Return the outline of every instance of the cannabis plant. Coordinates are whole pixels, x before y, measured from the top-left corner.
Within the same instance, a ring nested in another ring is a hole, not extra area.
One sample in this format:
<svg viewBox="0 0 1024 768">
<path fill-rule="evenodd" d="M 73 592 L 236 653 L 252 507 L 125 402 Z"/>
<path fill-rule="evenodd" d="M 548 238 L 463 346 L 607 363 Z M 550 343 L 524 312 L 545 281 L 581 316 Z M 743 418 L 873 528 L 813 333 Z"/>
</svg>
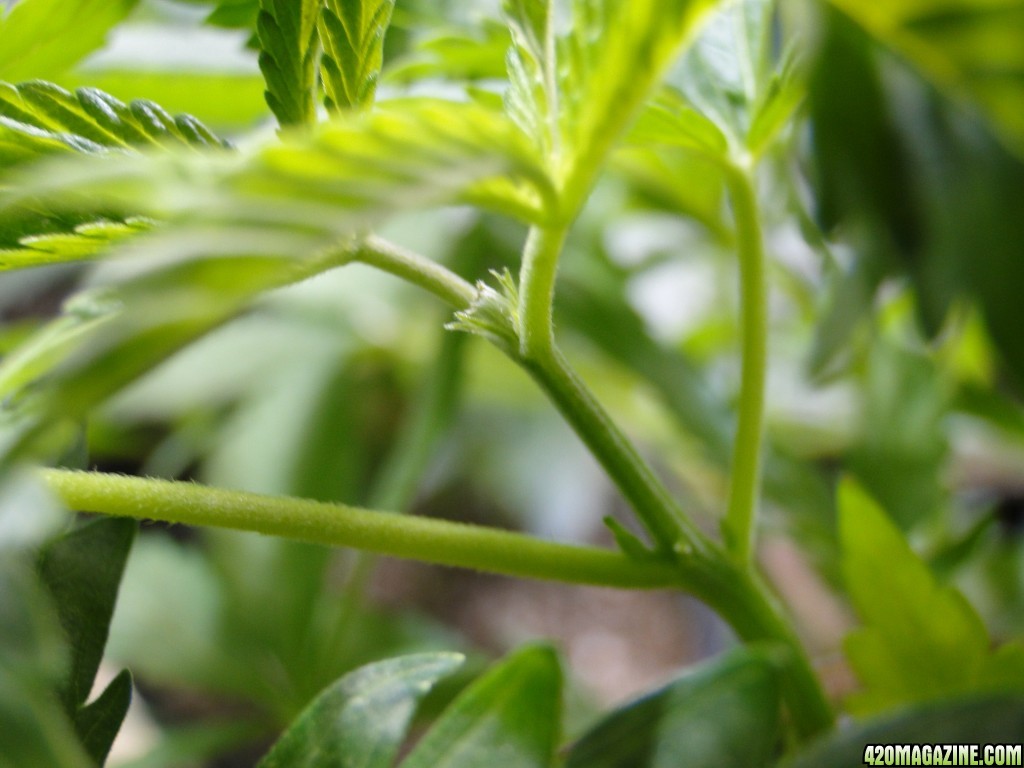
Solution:
<svg viewBox="0 0 1024 768">
<path fill-rule="evenodd" d="M 138 4 L 133 0 L 19 0 L 0 12 L 0 265 L 6 274 L 2 401 L 0 766 L 102 766 L 133 698 L 130 670 L 96 684 L 106 645 L 143 680 L 215 692 L 246 703 L 235 721 L 169 733 L 144 765 L 184 765 L 247 743 L 261 766 L 571 766 L 840 766 L 934 758 L 932 744 L 975 744 L 978 764 L 1020 764 L 1024 698 L 1020 506 L 1024 314 L 1024 8 L 1018 0 L 630 0 L 505 0 L 504 4 L 378 0 L 218 0 Z M 630 702 L 568 724 L 559 651 L 544 642 L 523 645 L 487 669 L 451 632 L 385 619 L 364 597 L 375 554 L 514 577 L 629 590 L 672 590 L 698 598 L 731 628 L 730 649 Z M 507 488 L 551 511 L 554 486 L 582 492 L 569 463 L 521 462 L 517 408 L 559 415 L 620 495 L 602 545 L 551 535 L 559 525 L 494 525 Z M 171 65 L 126 65 L 113 44 L 165 26 L 236 43 L 239 71 L 189 66 L 178 49 Z M 839 608 L 841 643 L 814 641 L 813 617 L 778 569 L 780 545 L 822 594 L 809 611 Z M 703 288 L 671 279 L 677 266 L 703 269 Z M 190 545 L 135 530 L 160 522 Z M 355 549 L 341 581 L 333 548 Z M 472 460 L 492 456 L 489 487 Z"/>
</svg>

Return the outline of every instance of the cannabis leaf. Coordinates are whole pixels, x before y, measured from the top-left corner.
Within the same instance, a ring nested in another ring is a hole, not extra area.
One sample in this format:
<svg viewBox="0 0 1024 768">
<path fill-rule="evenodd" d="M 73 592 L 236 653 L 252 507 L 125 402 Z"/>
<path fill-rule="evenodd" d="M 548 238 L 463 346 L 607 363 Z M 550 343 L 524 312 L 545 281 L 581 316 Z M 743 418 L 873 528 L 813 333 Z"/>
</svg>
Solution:
<svg viewBox="0 0 1024 768">
<path fill-rule="evenodd" d="M 324 54 L 321 60 L 321 75 L 329 110 L 365 107 L 372 103 L 383 58 L 383 41 L 394 5 L 394 0 L 326 0 L 318 24 L 319 32 Z"/>
<path fill-rule="evenodd" d="M 984 109 L 988 117 L 1004 134 L 1015 141 L 1018 152 L 1024 151 L 1024 49 L 1019 43 L 1024 37 L 1024 7 L 1016 0 L 991 0 L 987 2 L 972 0 L 900 0 L 883 3 L 863 3 L 852 0 L 831 0 L 833 4 L 876 38 L 912 61 L 934 82 L 943 89 L 958 95 L 966 94 Z"/>
<path fill-rule="evenodd" d="M 844 645 L 850 663 L 865 688 L 848 701 L 851 711 L 866 713 L 906 703 L 980 692 L 1024 690 L 1024 646 L 1007 645 L 993 653 L 984 623 L 962 594 L 952 587 L 940 585 L 878 505 L 849 479 L 840 488 L 840 533 L 843 552 L 843 570 L 849 594 L 865 625 L 847 636 Z"/>
<path fill-rule="evenodd" d="M 63 148 L 81 151 L 98 151 L 107 148 L 143 147 L 171 143 L 205 147 L 222 147 L 226 144 L 197 119 L 188 115 L 173 116 L 149 100 L 136 100 L 127 105 L 106 93 L 93 88 L 80 88 L 72 93 L 52 83 L 36 80 L 16 85 L 0 82 L 0 147 L 10 147 L 10 161 L 0 154 L 0 169 L 19 158 L 30 157 L 47 149 Z"/>
<path fill-rule="evenodd" d="M 100 220 L 79 225 L 71 231 L 25 237 L 18 240 L 21 248 L 11 249 L 0 249 L 0 271 L 87 259 L 97 255 L 110 247 L 115 241 L 135 235 L 151 228 L 153 221 L 141 218 L 130 218 L 123 222 Z"/>
<path fill-rule="evenodd" d="M 257 31 L 260 47 L 259 65 L 266 83 L 265 97 L 272 111 L 282 125 L 312 123 L 316 113 L 315 98 L 317 61 L 319 50 L 316 32 L 320 6 L 319 0 L 260 0 L 260 11 L 257 18 Z"/>
<path fill-rule="evenodd" d="M 569 193 L 570 210 L 584 197 L 608 150 L 633 118 L 684 42 L 691 36 L 705 12 L 714 4 L 709 0 L 637 0 L 628 4 L 602 0 L 578 0 L 572 4 L 572 29 L 567 35 L 557 36 L 555 15 L 543 0 L 509 0 L 505 5 L 514 44 L 508 58 L 510 87 L 506 97 L 507 110 L 528 135 L 540 137 L 540 144 Z"/>
<path fill-rule="evenodd" d="M 32 200 L 59 210 L 62 204 L 79 213 L 110 209 L 136 212 L 169 224 L 104 253 L 134 265 L 131 276 L 97 296 L 76 304 L 0 367 L 0 397 L 7 395 L 9 409 L 24 416 L 7 450 L 20 450 L 38 438 L 37 425 L 80 417 L 93 405 L 196 338 L 236 316 L 259 294 L 352 260 L 360 235 L 387 217 L 407 209 L 466 201 L 527 218 L 543 218 L 551 187 L 529 142 L 503 114 L 478 105 L 409 99 L 388 104 L 370 113 L 322 123 L 313 130 L 247 153 L 162 152 L 157 154 L 63 158 L 15 175 L 9 205 Z M 63 257 L 97 253 L 80 242 L 60 241 Z"/>
</svg>

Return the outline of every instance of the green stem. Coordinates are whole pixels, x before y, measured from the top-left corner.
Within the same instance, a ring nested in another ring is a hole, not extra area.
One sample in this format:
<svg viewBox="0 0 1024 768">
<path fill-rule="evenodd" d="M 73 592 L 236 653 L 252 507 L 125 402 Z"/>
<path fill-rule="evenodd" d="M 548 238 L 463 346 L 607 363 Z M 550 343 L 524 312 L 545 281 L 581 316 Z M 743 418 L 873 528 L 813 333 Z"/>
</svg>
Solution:
<svg viewBox="0 0 1024 768">
<path fill-rule="evenodd" d="M 353 255 L 354 260 L 382 270 L 420 287 L 434 294 L 439 298 L 457 309 L 466 309 L 476 297 L 477 291 L 473 286 L 448 269 L 416 253 L 407 250 L 375 236 L 367 237 Z"/>
<path fill-rule="evenodd" d="M 89 472 L 43 469 L 39 476 L 70 509 L 114 516 L 247 531 L 323 545 L 353 547 L 380 554 L 519 577 L 623 588 L 657 588 L 678 584 L 678 573 L 669 563 L 641 563 L 609 550 L 546 541 L 517 533 L 447 521 L 394 514 L 310 500 L 270 496 L 207 487 L 196 484 Z"/>
<path fill-rule="evenodd" d="M 528 360 L 532 358 L 540 359 L 550 355 L 554 345 L 552 310 L 558 261 L 567 233 L 568 226 L 535 227 L 530 230 L 524 249 L 519 283 L 518 328 L 521 357 Z"/>
<path fill-rule="evenodd" d="M 551 399 L 561 413 L 605 469 L 634 509 L 653 538 L 664 551 L 680 551 L 687 555 L 703 553 L 714 547 L 677 506 L 671 495 L 633 445 L 617 426 L 558 350 L 554 350 L 537 358 L 520 361 Z"/>
<path fill-rule="evenodd" d="M 731 168 L 726 177 L 734 214 L 740 270 L 740 316 L 742 332 L 742 367 L 737 430 L 734 445 L 728 506 L 722 529 L 727 548 L 740 562 L 749 567 L 754 547 L 762 461 L 767 360 L 768 306 L 763 240 L 756 194 L 750 179 L 742 170 Z"/>
<path fill-rule="evenodd" d="M 785 613 L 772 593 L 758 576 L 741 564 L 722 561 L 690 580 L 694 594 L 728 622 L 740 639 L 747 643 L 766 642 L 778 644 L 785 652 L 781 669 L 782 691 L 794 730 L 804 740 L 830 729 L 835 721 L 832 711 L 808 656 Z"/>
<path fill-rule="evenodd" d="M 783 673 L 784 695 L 795 731 L 806 738 L 828 729 L 834 721 L 831 709 L 801 643 L 774 596 L 745 563 L 730 559 L 684 515 L 657 477 L 561 355 L 551 340 L 550 305 L 542 312 L 534 308 L 547 331 L 545 342 L 530 346 L 532 356 L 513 356 L 535 379 L 620 488 L 656 541 L 664 548 L 669 547 L 677 554 L 674 566 L 675 587 L 695 595 L 722 616 L 745 642 L 772 641 L 786 648 L 788 658 Z M 759 291 L 763 291 L 763 258 L 756 205 L 747 179 L 742 176 L 737 215 L 740 236 L 747 238 L 740 248 L 747 258 L 752 250 L 761 275 Z M 527 251 L 551 267 L 546 287 L 553 288 L 554 263 L 563 236 L 537 230 Z M 435 283 L 423 286 L 443 298 L 456 292 L 436 289 Z M 659 563 L 644 563 L 643 568 L 663 569 Z M 756 499 L 756 472 L 749 485 Z M 520 324 L 525 315 L 520 301 Z M 453 275 L 443 281 L 459 280 Z M 493 563 L 482 569 L 494 570 Z M 756 418 L 759 433 L 761 418 Z"/>
</svg>

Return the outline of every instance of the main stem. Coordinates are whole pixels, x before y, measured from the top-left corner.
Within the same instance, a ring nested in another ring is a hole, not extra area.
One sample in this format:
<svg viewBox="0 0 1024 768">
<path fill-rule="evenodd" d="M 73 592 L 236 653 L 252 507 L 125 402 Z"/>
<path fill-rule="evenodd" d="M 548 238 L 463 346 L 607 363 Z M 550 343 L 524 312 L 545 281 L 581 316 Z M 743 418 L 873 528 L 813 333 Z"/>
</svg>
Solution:
<svg viewBox="0 0 1024 768">
<path fill-rule="evenodd" d="M 756 516 L 760 486 L 764 422 L 767 357 L 768 306 L 763 239 L 755 190 L 748 175 L 738 168 L 729 168 L 726 175 L 735 222 L 740 272 L 740 317 L 742 333 L 742 367 L 737 429 L 734 443 L 728 506 L 722 527 L 724 539 L 729 550 L 738 561 L 748 568 L 751 563 L 756 531 Z"/>
</svg>

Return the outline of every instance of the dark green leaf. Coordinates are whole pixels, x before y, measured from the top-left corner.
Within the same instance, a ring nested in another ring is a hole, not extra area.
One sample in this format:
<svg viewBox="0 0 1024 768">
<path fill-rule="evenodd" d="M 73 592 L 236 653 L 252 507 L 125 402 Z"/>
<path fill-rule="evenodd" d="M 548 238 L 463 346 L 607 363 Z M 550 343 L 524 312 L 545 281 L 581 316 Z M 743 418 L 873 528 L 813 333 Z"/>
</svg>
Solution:
<svg viewBox="0 0 1024 768">
<path fill-rule="evenodd" d="M 261 0 L 256 26 L 261 52 L 258 63 L 266 81 L 266 101 L 282 125 L 313 123 L 316 115 L 315 97 L 316 81 L 316 69 L 319 52 L 317 37 L 317 22 L 321 9 L 319 0 Z"/>
<path fill-rule="evenodd" d="M 1024 7 L 1015 0 L 980 2 L 976 0 L 891 0 L 885 3 L 862 3 L 855 0 L 832 0 L 833 4 L 840 8 L 872 35 L 910 60 L 943 91 L 959 96 L 966 94 L 982 107 L 997 130 L 1012 139 L 1020 151 L 1024 151 L 1024 50 L 1019 43 L 1024 36 Z"/>
<path fill-rule="evenodd" d="M 67 656 L 59 622 L 48 596 L 35 577 L 29 558 L 5 549 L 0 558 L 0 768 L 23 768 L 41 766 L 48 768 L 87 768 L 92 764 L 77 743 L 72 726 L 53 691 L 67 671 Z M 31 508 L 21 508 L 21 514 L 32 514 Z"/>
<path fill-rule="evenodd" d="M 766 653 L 755 650 L 739 650 L 688 674 L 661 689 L 610 713 L 573 746 L 565 768 L 672 768 L 685 765 L 689 768 L 755 768 L 770 764 L 777 745 L 780 704 L 779 682 L 774 665 Z"/>
<path fill-rule="evenodd" d="M 260 763 L 260 768 L 390 768 L 398 751 L 419 701 L 439 679 L 453 672 L 464 660 L 459 654 L 430 653 L 407 656 L 370 664 L 348 674 L 322 693 L 299 717 Z"/>
<path fill-rule="evenodd" d="M 818 214 L 827 231 L 843 220 L 852 219 L 850 226 L 866 227 L 883 238 L 882 248 L 893 247 L 899 250 L 908 262 L 918 257 L 922 239 L 920 213 L 911 178 L 906 145 L 890 116 L 880 75 L 867 39 L 847 18 L 831 11 L 809 85 L 811 116 L 814 126 L 814 149 L 819 179 Z"/>
<path fill-rule="evenodd" d="M 92 762 L 78 743 L 71 725 L 57 700 L 49 689 L 4 662 L 0 662 L 0 768 L 42 768 L 94 768 Z"/>
<path fill-rule="evenodd" d="M 122 572 L 138 526 L 134 521 L 119 519 L 100 519 L 85 524 L 50 543 L 40 552 L 39 569 L 42 579 L 52 593 L 62 625 L 71 647 L 71 673 L 62 694 L 66 708 L 73 714 L 89 695 L 105 646 Z"/>
<path fill-rule="evenodd" d="M 932 704 L 902 711 L 891 716 L 863 721 L 835 732 L 783 763 L 784 768 L 861 768 L 865 763 L 865 745 L 1006 744 L 1019 744 L 1024 728 L 1024 696 L 1000 696 Z M 983 757 L 979 749 L 978 760 Z"/>
<path fill-rule="evenodd" d="M 528 647 L 514 653 L 488 671 L 459 696 L 401 764 L 402 768 L 490 768 L 498 763 L 504 768 L 548 768 L 551 764 L 560 734 L 561 672 L 556 654 L 547 647 Z"/>
<path fill-rule="evenodd" d="M 365 108 L 372 104 L 383 60 L 383 42 L 394 5 L 394 0 L 326 0 L 318 22 L 319 34 L 324 53 L 321 62 L 321 77 L 326 95 L 328 108 L 337 110 Z"/>
<path fill-rule="evenodd" d="M 96 764 L 103 765 L 123 722 L 132 698 L 132 678 L 128 670 L 123 670 L 94 701 L 80 708 L 74 718 L 75 728 L 81 743 Z"/>
<path fill-rule="evenodd" d="M 136 6 L 138 0 L 20 0 L 5 14 L 0 7 L 0 80 L 13 81 L 58 75 L 104 44 L 107 33 Z"/>
</svg>

